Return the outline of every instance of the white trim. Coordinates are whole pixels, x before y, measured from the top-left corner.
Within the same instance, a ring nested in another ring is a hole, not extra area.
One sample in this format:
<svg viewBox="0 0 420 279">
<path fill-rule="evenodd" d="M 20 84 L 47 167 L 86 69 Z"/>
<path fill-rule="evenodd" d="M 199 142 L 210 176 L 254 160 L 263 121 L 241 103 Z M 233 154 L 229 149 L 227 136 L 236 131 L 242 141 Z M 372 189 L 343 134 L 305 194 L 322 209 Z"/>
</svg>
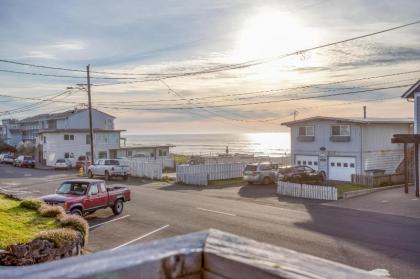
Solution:
<svg viewBox="0 0 420 279">
<path fill-rule="evenodd" d="M 167 225 L 166 225 L 148 233 L 141 236 L 137 238 L 123 244 L 111 249 L 111 251 L 113 251 L 125 246 L 142 239 L 153 234 L 166 228 L 170 226 L 168 223 Z"/>
</svg>

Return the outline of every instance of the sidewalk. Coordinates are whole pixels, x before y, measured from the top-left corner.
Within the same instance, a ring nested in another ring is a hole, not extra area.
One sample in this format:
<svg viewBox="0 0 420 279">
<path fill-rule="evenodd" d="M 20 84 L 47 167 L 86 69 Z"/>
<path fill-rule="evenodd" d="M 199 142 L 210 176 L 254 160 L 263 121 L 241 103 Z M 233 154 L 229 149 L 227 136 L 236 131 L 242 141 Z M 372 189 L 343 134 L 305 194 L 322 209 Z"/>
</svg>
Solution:
<svg viewBox="0 0 420 279">
<path fill-rule="evenodd" d="M 415 197 L 415 191 L 414 187 L 409 187 L 409 194 L 405 194 L 403 188 L 396 188 L 373 193 L 366 195 L 344 200 L 340 200 L 335 202 L 326 203 L 325 206 L 331 206 L 351 209 L 381 213 L 416 218 L 420 218 L 420 199 Z"/>
</svg>

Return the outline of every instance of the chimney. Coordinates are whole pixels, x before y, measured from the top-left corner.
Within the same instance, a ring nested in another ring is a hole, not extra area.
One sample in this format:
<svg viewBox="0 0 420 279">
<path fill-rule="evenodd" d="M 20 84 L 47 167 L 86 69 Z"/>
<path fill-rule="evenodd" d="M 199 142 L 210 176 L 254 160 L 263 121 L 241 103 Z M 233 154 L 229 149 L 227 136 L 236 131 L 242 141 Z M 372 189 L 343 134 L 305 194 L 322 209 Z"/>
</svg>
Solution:
<svg viewBox="0 0 420 279">
<path fill-rule="evenodd" d="M 366 107 L 367 106 L 363 106 L 363 117 L 365 120 L 367 116 Z"/>
</svg>

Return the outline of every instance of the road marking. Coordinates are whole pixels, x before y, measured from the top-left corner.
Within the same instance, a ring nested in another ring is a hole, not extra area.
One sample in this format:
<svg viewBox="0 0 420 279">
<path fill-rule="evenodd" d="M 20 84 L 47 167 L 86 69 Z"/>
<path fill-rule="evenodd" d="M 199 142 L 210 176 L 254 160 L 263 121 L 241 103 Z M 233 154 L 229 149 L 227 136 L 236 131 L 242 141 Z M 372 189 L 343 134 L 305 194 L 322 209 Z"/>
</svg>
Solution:
<svg viewBox="0 0 420 279">
<path fill-rule="evenodd" d="M 386 200 L 382 200 L 381 203 L 388 203 L 390 201 Z"/>
<path fill-rule="evenodd" d="M 25 177 L 29 177 L 33 175 L 32 174 L 26 173 L 24 175 Z"/>
<path fill-rule="evenodd" d="M 222 214 L 230 216 L 236 216 L 236 214 L 229 213 L 225 212 L 212 210 L 198 207 L 196 209 L 203 211 L 211 212 L 215 213 Z"/>
<path fill-rule="evenodd" d="M 131 215 L 127 215 L 117 218 L 107 221 L 97 224 L 94 225 L 89 227 L 89 229 L 93 229 L 93 228 L 101 226 L 105 224 L 113 222 L 119 220 L 129 217 Z"/>
<path fill-rule="evenodd" d="M 113 251 L 125 246 L 142 239 L 153 234 L 166 228 L 169 227 L 169 224 L 168 224 L 164 226 L 148 233 L 139 237 L 128 242 L 111 249 L 111 251 Z"/>
</svg>

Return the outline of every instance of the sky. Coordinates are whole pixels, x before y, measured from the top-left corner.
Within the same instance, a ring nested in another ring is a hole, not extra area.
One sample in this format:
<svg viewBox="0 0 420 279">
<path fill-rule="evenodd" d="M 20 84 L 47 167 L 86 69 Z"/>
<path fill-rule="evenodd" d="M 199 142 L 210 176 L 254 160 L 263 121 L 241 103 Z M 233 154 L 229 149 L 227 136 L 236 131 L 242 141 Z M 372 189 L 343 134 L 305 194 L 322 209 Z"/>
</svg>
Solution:
<svg viewBox="0 0 420 279">
<path fill-rule="evenodd" d="M 92 71 L 122 73 L 114 74 L 92 73 L 92 106 L 115 116 L 117 128 L 126 129 L 128 134 L 213 133 L 250 132 L 280 132 L 288 130 L 280 123 L 294 119 L 318 115 L 348 117 L 361 117 L 364 104 L 370 117 L 413 117 L 412 104 L 398 97 L 419 78 L 419 72 L 347 82 L 342 81 L 420 70 L 420 24 L 363 39 L 286 57 L 282 55 L 304 49 L 377 31 L 420 19 L 420 2 L 416 0 L 346 0 L 250 1 L 246 0 L 212 1 L 185 0 L 181 1 L 98 1 L 45 1 L 0 0 L 0 59 L 40 65 L 83 70 L 89 63 Z M 19 119 L 33 115 L 83 107 L 87 101 L 86 91 L 76 89 L 78 84 L 86 84 L 85 72 L 74 72 L 32 67 L 0 62 L 0 119 L 11 118 Z M 229 65 L 243 63 L 249 61 L 265 62 L 238 69 L 225 69 Z M 4 70 L 40 74 L 65 75 L 73 77 L 53 77 L 3 72 Z M 206 70 L 218 68 L 216 72 L 174 77 L 167 76 Z M 75 88 L 55 98 L 53 102 L 38 102 L 49 96 L 63 92 L 69 87 Z M 363 91 L 359 93 L 325 97 L 332 93 Z M 1 94 L 31 99 L 15 99 Z M 384 87 L 399 87 L 372 91 Z"/>
</svg>

